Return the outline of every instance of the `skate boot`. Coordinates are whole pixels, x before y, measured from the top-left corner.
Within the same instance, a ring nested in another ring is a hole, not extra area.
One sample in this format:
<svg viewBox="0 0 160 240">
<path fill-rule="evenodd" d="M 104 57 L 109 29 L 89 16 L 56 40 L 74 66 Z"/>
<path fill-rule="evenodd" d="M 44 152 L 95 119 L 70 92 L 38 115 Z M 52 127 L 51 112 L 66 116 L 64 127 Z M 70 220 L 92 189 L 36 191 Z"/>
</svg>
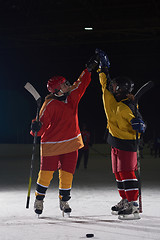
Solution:
<svg viewBox="0 0 160 240">
<path fill-rule="evenodd" d="M 119 202 L 114 206 L 113 205 L 111 209 L 112 211 L 113 216 L 114 215 L 118 215 L 118 211 L 122 210 L 125 206 L 128 206 L 128 200 L 127 199 L 123 199 Z"/>
<path fill-rule="evenodd" d="M 62 215 L 64 218 L 65 214 L 66 213 L 68 217 L 69 217 L 72 210 L 69 205 L 68 202 L 69 201 L 64 201 L 60 200 L 60 210 L 62 211 Z"/>
<path fill-rule="evenodd" d="M 43 201 L 44 203 L 43 199 L 39 198 L 37 197 L 39 196 L 37 196 L 34 203 L 34 209 L 36 214 L 38 214 L 38 217 L 41 213 L 42 215 L 43 207 Z"/>
<path fill-rule="evenodd" d="M 131 201 L 133 202 L 128 202 L 128 206 L 127 204 L 122 210 L 118 211 L 118 219 L 123 220 L 133 220 L 140 219 L 139 211 L 139 207 L 137 203 L 138 202 L 135 202 Z"/>
</svg>

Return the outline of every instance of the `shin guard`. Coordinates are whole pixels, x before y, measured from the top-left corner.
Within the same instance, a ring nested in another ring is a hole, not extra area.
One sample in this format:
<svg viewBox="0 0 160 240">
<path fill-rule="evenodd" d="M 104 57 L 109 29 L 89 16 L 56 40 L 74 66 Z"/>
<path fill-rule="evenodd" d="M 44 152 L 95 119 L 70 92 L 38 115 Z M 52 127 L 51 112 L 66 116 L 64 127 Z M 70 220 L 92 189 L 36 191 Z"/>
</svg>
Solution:
<svg viewBox="0 0 160 240">
<path fill-rule="evenodd" d="M 59 170 L 59 198 L 63 201 L 67 201 L 71 198 L 70 195 L 71 188 L 72 186 L 73 174 L 62 170 Z"/>
<path fill-rule="evenodd" d="M 48 171 L 40 170 L 38 177 L 36 190 L 35 194 L 37 199 L 41 200 L 42 199 L 45 197 L 45 194 L 47 190 L 51 180 L 52 180 L 54 171 Z"/>
<path fill-rule="evenodd" d="M 129 171 L 131 172 L 119 172 L 120 178 L 121 178 L 121 182 L 123 185 L 124 189 L 128 202 L 135 201 L 137 201 L 138 197 L 138 192 L 139 194 L 138 187 L 138 181 L 137 179 L 134 171 Z"/>
</svg>

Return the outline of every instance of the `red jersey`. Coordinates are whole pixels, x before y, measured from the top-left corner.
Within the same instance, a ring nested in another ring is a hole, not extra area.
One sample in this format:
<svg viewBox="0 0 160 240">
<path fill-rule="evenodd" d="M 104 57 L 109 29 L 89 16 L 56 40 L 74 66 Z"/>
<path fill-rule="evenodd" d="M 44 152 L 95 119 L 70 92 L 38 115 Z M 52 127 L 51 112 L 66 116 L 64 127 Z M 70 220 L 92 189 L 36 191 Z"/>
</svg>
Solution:
<svg viewBox="0 0 160 240">
<path fill-rule="evenodd" d="M 37 135 L 41 137 L 41 156 L 51 156 L 63 154 L 67 153 L 72 152 L 83 147 L 83 143 L 82 138 L 79 127 L 78 118 L 78 104 L 85 91 L 89 84 L 91 80 L 91 74 L 86 68 L 75 83 L 72 86 L 71 93 L 67 98 L 65 102 L 54 99 L 46 99 L 40 111 L 40 121 L 43 125 Z"/>
</svg>

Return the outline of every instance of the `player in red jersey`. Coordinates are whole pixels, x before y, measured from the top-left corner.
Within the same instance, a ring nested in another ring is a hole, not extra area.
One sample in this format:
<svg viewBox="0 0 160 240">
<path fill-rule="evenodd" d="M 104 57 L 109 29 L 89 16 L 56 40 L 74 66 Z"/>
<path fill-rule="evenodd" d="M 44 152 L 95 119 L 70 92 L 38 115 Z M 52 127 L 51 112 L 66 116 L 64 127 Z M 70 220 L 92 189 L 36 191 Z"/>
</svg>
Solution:
<svg viewBox="0 0 160 240">
<path fill-rule="evenodd" d="M 87 64 L 87 68 L 82 73 L 78 79 L 72 86 L 70 84 L 63 76 L 55 76 L 49 79 L 47 86 L 50 93 L 45 99 L 44 103 L 40 111 L 39 122 L 33 121 L 31 126 L 32 134 L 36 131 L 38 131 L 38 136 L 41 136 L 41 164 L 37 182 L 36 193 L 35 192 L 36 197 L 34 205 L 35 211 L 37 214 L 41 214 L 43 210 L 43 201 L 47 190 L 53 177 L 53 174 L 58 168 L 59 172 L 59 190 L 60 208 L 63 213 L 69 213 L 72 211 L 67 201 L 71 198 L 70 193 L 72 185 L 73 175 L 75 171 L 78 155 L 78 149 L 84 147 L 78 121 L 78 106 L 79 102 L 91 80 L 91 71 L 98 66 L 98 62 L 95 57 Z"/>
</svg>

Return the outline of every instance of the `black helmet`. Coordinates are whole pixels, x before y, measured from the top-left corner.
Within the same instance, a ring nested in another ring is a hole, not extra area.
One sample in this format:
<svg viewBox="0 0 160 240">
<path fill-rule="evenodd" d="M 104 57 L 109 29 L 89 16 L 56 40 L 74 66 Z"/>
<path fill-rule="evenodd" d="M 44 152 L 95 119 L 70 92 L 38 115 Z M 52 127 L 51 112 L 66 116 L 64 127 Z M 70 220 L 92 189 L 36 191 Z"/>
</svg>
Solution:
<svg viewBox="0 0 160 240">
<path fill-rule="evenodd" d="M 113 79 L 112 79 L 110 83 L 109 88 L 110 92 L 112 92 L 114 96 L 117 101 L 120 101 L 126 97 L 127 95 L 128 94 L 132 92 L 134 88 L 134 84 L 129 78 L 125 77 L 117 77 Z"/>
</svg>

